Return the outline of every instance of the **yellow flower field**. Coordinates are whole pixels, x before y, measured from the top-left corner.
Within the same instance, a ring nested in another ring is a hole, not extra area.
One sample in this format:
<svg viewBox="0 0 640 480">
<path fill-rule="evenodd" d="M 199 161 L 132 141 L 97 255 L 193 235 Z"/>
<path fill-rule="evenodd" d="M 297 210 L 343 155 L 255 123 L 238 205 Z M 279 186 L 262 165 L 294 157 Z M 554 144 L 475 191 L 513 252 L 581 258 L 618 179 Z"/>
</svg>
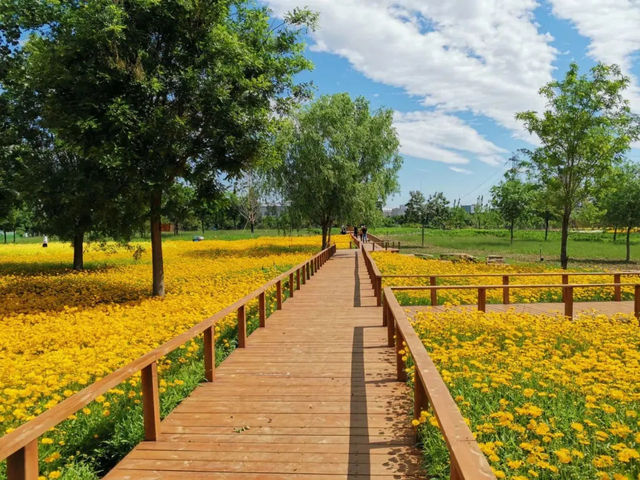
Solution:
<svg viewBox="0 0 640 480">
<path fill-rule="evenodd" d="M 561 284 L 561 275 L 568 272 L 557 269 L 551 269 L 541 265 L 530 264 L 522 265 L 489 265 L 481 263 L 457 262 L 442 260 L 427 260 L 413 256 L 382 252 L 373 252 L 373 258 L 382 275 L 427 275 L 509 273 L 558 273 L 557 276 L 535 277 L 512 277 L 510 284 Z M 561 288 L 512 289 L 511 294 L 512 303 L 556 302 L 562 299 Z M 444 290 L 438 291 L 439 304 L 461 305 L 477 303 L 477 290 Z M 609 300 L 613 299 L 613 287 L 608 287 L 574 288 L 574 301 Z M 502 277 L 449 278 L 438 279 L 438 285 L 502 285 Z M 430 291 L 407 291 L 396 294 L 403 305 L 420 304 L 429 304 Z M 383 286 L 400 286 L 429 285 L 429 278 L 383 278 Z M 590 284 L 614 282 L 612 276 L 581 275 L 570 277 L 570 283 Z M 502 289 L 489 289 L 487 293 L 487 303 L 502 303 Z M 623 283 L 640 283 L 640 275 L 626 275 L 621 278 Z M 633 286 L 622 287 L 623 299 L 631 299 L 633 295 Z"/>
<path fill-rule="evenodd" d="M 438 368 L 498 477 L 516 480 L 533 479 L 595 479 L 636 480 L 640 478 L 640 331 L 637 319 L 631 315 L 619 315 L 614 318 L 593 314 L 581 316 L 573 322 L 562 316 L 503 313 L 462 312 L 450 309 L 443 313 L 419 312 L 411 321 Z M 431 412 L 423 412 L 421 419 L 425 449 L 434 466 L 436 479 L 444 474 L 448 460 L 445 447 L 436 430 L 437 421 Z"/>
<path fill-rule="evenodd" d="M 294 265 L 300 263 L 318 251 L 320 237 L 274 237 L 251 240 L 190 242 L 180 241 L 164 242 L 166 293 L 164 300 L 149 297 L 151 277 L 150 248 L 147 244 L 140 260 L 133 260 L 131 250 L 111 246 L 106 250 L 89 247 L 85 262 L 93 268 L 79 274 L 66 269 L 73 251 L 67 244 L 52 243 L 46 250 L 37 245 L 0 245 L 0 322 L 2 329 L 0 346 L 0 434 L 15 428 L 71 394 L 180 333 L 240 298 Z M 217 336 L 236 324 L 233 315 L 218 326 Z M 344 236 L 335 236 L 340 248 L 345 246 Z M 187 352 L 198 347 L 187 345 Z"/>
</svg>

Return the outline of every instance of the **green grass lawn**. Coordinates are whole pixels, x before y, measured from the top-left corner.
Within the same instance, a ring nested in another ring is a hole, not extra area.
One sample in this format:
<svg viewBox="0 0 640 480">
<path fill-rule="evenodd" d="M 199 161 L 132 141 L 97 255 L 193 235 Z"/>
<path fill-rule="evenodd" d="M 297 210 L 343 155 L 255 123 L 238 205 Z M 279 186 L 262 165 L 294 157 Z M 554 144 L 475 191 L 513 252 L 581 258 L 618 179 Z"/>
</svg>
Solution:
<svg viewBox="0 0 640 480">
<path fill-rule="evenodd" d="M 541 253 L 546 263 L 559 264 L 560 250 L 560 231 L 550 231 L 548 240 L 544 241 L 544 232 L 528 230 L 515 232 L 515 239 L 511 246 L 509 239 L 509 232 L 505 230 L 479 230 L 475 229 L 447 230 L 425 229 L 425 245 L 422 247 L 421 228 L 395 227 L 375 229 L 372 233 L 386 240 L 401 242 L 401 253 L 423 253 L 436 255 L 449 252 L 462 252 L 481 257 L 493 254 L 504 255 L 507 262 L 531 262 L 540 261 Z M 618 264 L 625 264 L 626 247 L 625 243 L 626 237 L 621 233 L 614 243 L 612 233 L 575 233 L 569 233 L 568 252 L 571 264 L 589 266 L 614 266 Z M 631 234 L 631 262 L 636 265 L 640 260 L 640 234 Z"/>
</svg>

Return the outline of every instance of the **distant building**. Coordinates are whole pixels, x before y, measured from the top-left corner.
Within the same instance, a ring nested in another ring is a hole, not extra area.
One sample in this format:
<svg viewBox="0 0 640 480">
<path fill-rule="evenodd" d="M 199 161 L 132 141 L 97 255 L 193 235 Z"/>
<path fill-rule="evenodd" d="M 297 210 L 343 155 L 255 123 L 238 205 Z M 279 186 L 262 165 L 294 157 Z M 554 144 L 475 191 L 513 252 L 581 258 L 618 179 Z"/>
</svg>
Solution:
<svg viewBox="0 0 640 480">
<path fill-rule="evenodd" d="M 462 205 L 461 208 L 462 208 L 469 214 L 473 214 L 475 211 L 475 205 Z"/>
<path fill-rule="evenodd" d="M 391 209 L 387 209 L 383 210 L 383 213 L 385 217 L 396 217 L 404 215 L 406 211 L 406 205 L 401 205 L 401 206 Z"/>
</svg>

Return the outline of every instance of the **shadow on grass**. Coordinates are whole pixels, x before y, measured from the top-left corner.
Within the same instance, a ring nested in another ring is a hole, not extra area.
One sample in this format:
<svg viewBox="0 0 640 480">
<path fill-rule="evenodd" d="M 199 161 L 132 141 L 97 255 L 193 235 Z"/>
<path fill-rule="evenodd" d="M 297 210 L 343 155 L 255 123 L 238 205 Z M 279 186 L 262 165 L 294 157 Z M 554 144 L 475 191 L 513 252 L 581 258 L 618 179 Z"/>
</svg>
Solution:
<svg viewBox="0 0 640 480">
<path fill-rule="evenodd" d="M 88 308 L 103 304 L 118 304 L 129 303 L 149 298 L 150 294 L 148 286 L 139 286 L 129 283 L 111 281 L 84 275 L 61 275 L 59 276 L 23 276 L 0 288 L 0 296 L 3 300 L 0 310 L 3 315 L 30 314 L 48 311 L 53 312 L 61 311 L 68 307 Z M 56 301 L 51 301 L 54 296 Z"/>
<path fill-rule="evenodd" d="M 185 257 L 198 258 L 206 257 L 211 259 L 253 257 L 256 258 L 272 255 L 299 253 L 309 254 L 310 257 L 313 253 L 308 246 L 277 246 L 272 245 L 255 247 L 243 250 L 228 250 L 217 248 L 184 251 L 181 255 Z"/>
</svg>

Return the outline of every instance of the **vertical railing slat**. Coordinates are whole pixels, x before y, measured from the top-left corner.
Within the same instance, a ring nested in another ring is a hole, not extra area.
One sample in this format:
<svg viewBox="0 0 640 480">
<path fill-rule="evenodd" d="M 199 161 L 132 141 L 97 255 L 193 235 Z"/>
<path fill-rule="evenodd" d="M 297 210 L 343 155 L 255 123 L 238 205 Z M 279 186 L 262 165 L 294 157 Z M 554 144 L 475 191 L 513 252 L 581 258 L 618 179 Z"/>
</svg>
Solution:
<svg viewBox="0 0 640 480">
<path fill-rule="evenodd" d="M 207 382 L 213 382 L 215 374 L 215 332 L 213 324 L 211 327 L 207 328 L 204 332 L 203 345 L 204 343 L 204 353 L 205 377 Z"/>
<path fill-rule="evenodd" d="M 247 332 L 246 327 L 246 310 L 244 304 L 238 308 L 237 312 L 238 334 L 238 348 L 246 348 L 246 336 Z"/>
<path fill-rule="evenodd" d="M 259 294 L 259 326 L 262 328 L 266 327 L 266 294 L 263 290 L 263 292 Z"/>
<path fill-rule="evenodd" d="M 38 464 L 38 441 L 37 439 L 30 442 L 7 458 L 7 480 L 37 480 L 39 475 Z"/>
<path fill-rule="evenodd" d="M 159 440 L 160 432 L 160 409 L 158 384 L 157 363 L 155 361 L 142 369 L 141 374 L 143 405 L 144 431 L 144 439 L 147 441 L 155 441 Z"/>
</svg>

